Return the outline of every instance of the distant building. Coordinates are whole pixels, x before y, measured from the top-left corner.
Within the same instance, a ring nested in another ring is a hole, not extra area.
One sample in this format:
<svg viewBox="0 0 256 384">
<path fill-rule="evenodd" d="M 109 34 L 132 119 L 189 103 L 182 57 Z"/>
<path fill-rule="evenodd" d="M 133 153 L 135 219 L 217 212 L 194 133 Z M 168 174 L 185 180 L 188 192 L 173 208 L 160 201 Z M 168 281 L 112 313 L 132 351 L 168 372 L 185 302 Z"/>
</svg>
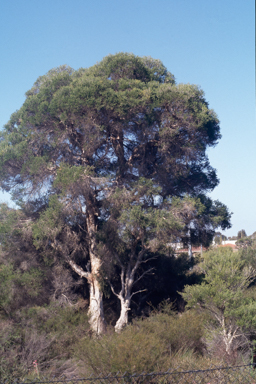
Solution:
<svg viewBox="0 0 256 384">
<path fill-rule="evenodd" d="M 167 246 L 171 248 L 173 251 L 175 256 L 176 256 L 182 253 L 189 253 L 189 248 L 188 246 L 185 248 L 183 243 L 182 242 L 179 242 L 175 243 L 168 243 Z M 201 254 L 207 250 L 207 248 L 200 246 L 197 247 L 193 245 L 191 250 L 193 255 L 197 254 Z"/>
<path fill-rule="evenodd" d="M 226 240 L 221 242 L 223 243 L 220 245 L 236 245 L 237 240 Z"/>
<path fill-rule="evenodd" d="M 201 253 L 207 251 L 207 248 L 206 248 L 202 246 L 197 246 L 199 247 L 194 246 L 193 245 L 191 250 L 193 255 L 199 254 L 203 254 Z M 183 253 L 188 253 L 189 251 L 189 249 L 187 248 L 180 248 L 176 250 L 175 255 L 178 254 L 176 255 Z"/>
<path fill-rule="evenodd" d="M 213 246 L 216 247 L 230 247 L 234 250 L 237 250 L 237 248 L 236 244 L 237 240 L 227 240 L 229 239 L 221 241 L 221 244 L 218 244 L 213 241 Z"/>
</svg>

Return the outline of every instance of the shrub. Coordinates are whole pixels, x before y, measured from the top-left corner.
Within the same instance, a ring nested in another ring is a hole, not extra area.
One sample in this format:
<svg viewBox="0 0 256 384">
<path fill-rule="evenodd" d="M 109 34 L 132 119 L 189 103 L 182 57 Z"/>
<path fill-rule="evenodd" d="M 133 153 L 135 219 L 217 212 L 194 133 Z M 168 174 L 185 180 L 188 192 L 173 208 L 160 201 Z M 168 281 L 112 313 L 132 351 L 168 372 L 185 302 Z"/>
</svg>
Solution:
<svg viewBox="0 0 256 384">
<path fill-rule="evenodd" d="M 133 373 L 157 371 L 168 369 L 175 364 L 176 355 L 180 356 L 189 352 L 192 355 L 199 355 L 203 353 L 204 346 L 201 340 L 203 333 L 203 317 L 191 311 L 180 315 L 173 313 L 169 314 L 165 313 L 155 313 L 148 318 L 143 320 L 137 320 L 126 328 L 121 334 L 108 334 L 99 339 L 89 339 L 86 337 L 79 342 L 75 349 L 75 356 L 85 365 L 89 367 L 94 374 L 105 373 L 103 374 L 122 372 Z"/>
</svg>

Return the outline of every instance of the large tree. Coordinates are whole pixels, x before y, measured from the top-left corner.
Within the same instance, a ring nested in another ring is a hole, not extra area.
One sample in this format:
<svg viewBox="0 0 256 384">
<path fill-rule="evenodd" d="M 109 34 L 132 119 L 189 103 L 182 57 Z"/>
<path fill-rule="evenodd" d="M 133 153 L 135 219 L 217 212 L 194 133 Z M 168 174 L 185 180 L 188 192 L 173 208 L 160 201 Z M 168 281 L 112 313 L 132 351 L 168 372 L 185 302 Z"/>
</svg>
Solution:
<svg viewBox="0 0 256 384">
<path fill-rule="evenodd" d="M 158 191 L 148 208 L 162 208 L 156 201 L 170 201 L 176 196 L 180 198 L 189 195 L 193 198 L 214 188 L 219 183 L 215 171 L 210 165 L 206 153 L 207 148 L 215 145 L 220 137 L 219 122 L 214 112 L 209 109 L 202 90 L 194 85 L 175 84 L 174 76 L 160 62 L 149 57 L 140 58 L 130 54 L 122 53 L 108 56 L 93 67 L 75 71 L 65 65 L 52 70 L 38 79 L 29 91 L 22 107 L 12 115 L 1 136 L 0 151 L 0 172 L 1 188 L 12 193 L 14 201 L 31 213 L 34 223 L 33 231 L 36 247 L 50 247 L 62 257 L 79 276 L 86 278 L 90 288 L 90 320 L 93 331 L 100 333 L 104 331 L 104 319 L 100 278 L 101 259 L 98 244 L 98 232 L 111 217 L 111 204 L 106 204 L 119 189 L 130 191 L 141 178 L 148 179 Z M 200 224 L 206 231 L 209 226 L 205 218 Z M 229 226 L 229 217 L 226 209 L 227 222 L 223 226 Z"/>
</svg>

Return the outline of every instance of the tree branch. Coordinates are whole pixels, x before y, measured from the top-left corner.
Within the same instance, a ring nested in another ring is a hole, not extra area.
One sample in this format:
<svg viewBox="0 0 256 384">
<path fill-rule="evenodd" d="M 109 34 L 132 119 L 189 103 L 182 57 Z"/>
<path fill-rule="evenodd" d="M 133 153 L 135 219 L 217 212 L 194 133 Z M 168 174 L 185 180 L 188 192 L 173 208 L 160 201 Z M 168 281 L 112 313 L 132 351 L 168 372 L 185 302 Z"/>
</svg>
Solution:
<svg viewBox="0 0 256 384">
<path fill-rule="evenodd" d="M 135 291 L 137 292 L 132 293 L 130 297 L 132 298 L 134 295 L 139 293 L 147 291 L 147 289 L 142 289 L 144 290 Z"/>
<path fill-rule="evenodd" d="M 107 279 L 110 286 L 112 292 L 116 297 L 120 299 L 120 295 L 119 294 L 115 292 L 114 288 L 111 282 Z"/>
<path fill-rule="evenodd" d="M 136 262 L 134 267 L 133 267 L 130 275 L 132 280 L 134 280 L 134 277 L 135 273 L 140 265 L 142 261 L 142 257 L 143 257 L 147 249 L 145 247 L 144 249 L 140 251 Z"/>
<path fill-rule="evenodd" d="M 81 277 L 83 277 L 87 279 L 89 282 L 91 279 L 91 273 L 87 272 L 86 272 L 79 266 L 73 261 L 69 258 L 67 258 L 67 261 L 69 265 L 70 265 L 73 270 L 74 271 Z"/>
<path fill-rule="evenodd" d="M 140 280 L 147 274 L 148 274 L 153 270 L 155 269 L 153 267 L 143 273 L 139 278 L 134 281 L 133 285 L 134 285 Z"/>
</svg>

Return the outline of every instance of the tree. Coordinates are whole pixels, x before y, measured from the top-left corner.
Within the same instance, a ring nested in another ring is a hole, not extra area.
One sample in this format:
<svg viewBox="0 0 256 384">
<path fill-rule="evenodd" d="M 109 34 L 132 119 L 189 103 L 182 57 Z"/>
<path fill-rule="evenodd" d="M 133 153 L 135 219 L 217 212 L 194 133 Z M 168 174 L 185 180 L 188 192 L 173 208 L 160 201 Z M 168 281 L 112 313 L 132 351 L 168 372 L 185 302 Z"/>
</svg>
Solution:
<svg viewBox="0 0 256 384">
<path fill-rule="evenodd" d="M 120 188 L 128 191 L 142 178 L 149 180 L 159 191 L 155 198 L 162 201 L 176 196 L 182 199 L 187 195 L 193 197 L 211 190 L 218 184 L 216 173 L 209 163 L 206 153 L 207 148 L 215 145 L 220 137 L 219 122 L 214 112 L 209 109 L 202 90 L 193 85 L 176 84 L 173 76 L 160 61 L 147 57 L 141 58 L 131 54 L 121 53 L 116 55 L 110 55 L 91 68 L 75 71 L 66 66 L 54 69 L 38 79 L 30 90 L 21 109 L 12 115 L 1 136 L 0 151 L 0 174 L 1 188 L 5 191 L 11 191 L 14 201 L 23 209 L 30 213 L 33 224 L 34 240 L 37 248 L 43 252 L 51 250 L 66 261 L 79 276 L 86 279 L 90 288 L 90 321 L 93 332 L 100 333 L 104 331 L 103 299 L 100 273 L 101 263 L 98 234 L 103 224 L 110 220 L 111 211 L 107 204 Z M 222 204 L 223 210 L 228 214 L 227 208 Z M 206 231 L 208 224 L 203 221 Z"/>
<path fill-rule="evenodd" d="M 195 208 L 192 214 L 188 215 L 184 220 L 185 227 L 181 236 L 183 242 L 186 246 L 190 242 L 195 245 L 203 245 L 207 247 L 211 244 L 217 228 L 225 229 L 230 228 L 230 220 L 231 214 L 228 212 L 227 207 L 217 200 L 218 201 L 213 201 L 208 197 L 201 193 L 194 200 Z M 221 235 L 221 241 L 226 239 L 225 235 Z M 220 232 L 217 232 L 216 235 L 220 234 Z"/>
<path fill-rule="evenodd" d="M 247 237 L 243 237 L 236 241 L 236 245 L 238 249 L 250 247 L 252 247 L 254 242 L 253 243 L 253 239 L 249 236 Z"/>
<path fill-rule="evenodd" d="M 238 241 L 237 239 L 236 245 L 238 249 L 255 248 L 256 242 L 256 235 L 255 231 L 252 235 L 248 236 L 247 236 L 245 231 L 243 230 L 242 230 L 238 232 L 239 236 L 238 238 L 237 236 Z"/>
<path fill-rule="evenodd" d="M 31 217 L 27 216 L 25 210 L 10 208 L 5 204 L 0 204 L 0 261 L 1 281 L 0 310 L 13 319 L 21 307 L 44 305 L 54 301 L 54 305 L 63 306 L 69 305 L 76 300 L 80 283 L 79 279 L 74 279 L 70 270 L 60 261 L 55 260 L 53 252 L 45 251 L 40 253 L 34 243 L 33 238 Z M 4 306 L 3 301 L 2 297 L 6 297 L 6 302 Z"/>
<path fill-rule="evenodd" d="M 227 237 L 220 232 L 216 232 L 214 238 L 214 243 L 220 245 L 222 244 L 222 241 L 226 241 L 227 239 Z"/>
<path fill-rule="evenodd" d="M 188 198 L 183 201 L 177 198 L 173 198 L 172 202 L 164 201 L 156 198 L 159 194 L 159 188 L 154 187 L 152 181 L 144 179 L 139 179 L 138 183 L 134 183 L 133 187 L 128 191 L 127 188 L 118 189 L 108 201 L 109 220 L 104 223 L 101 233 L 102 255 L 104 275 L 110 285 L 112 291 L 119 300 L 121 309 L 120 316 L 115 325 L 115 329 L 118 333 L 128 322 L 128 311 L 130 311 L 131 298 L 136 294 L 145 291 L 145 289 L 133 291 L 134 286 L 146 275 L 153 272 L 153 268 L 142 268 L 142 264 L 148 263 L 150 260 L 155 259 L 158 252 L 164 248 L 172 236 L 178 236 L 184 225 L 182 221 L 182 214 L 186 211 L 194 209 L 193 202 Z M 119 276 L 119 285 L 116 281 L 116 276 Z M 115 283 L 114 287 L 113 279 Z"/>
<path fill-rule="evenodd" d="M 230 355 L 233 349 L 235 340 L 243 335 L 243 330 L 249 330 L 256 325 L 256 321 L 255 312 L 256 308 L 255 297 L 255 291 L 248 288 L 255 278 L 256 272 L 246 261 L 239 252 L 235 252 L 230 248 L 219 248 L 204 254 L 204 260 L 201 265 L 201 269 L 204 274 L 204 278 L 201 284 L 197 284 L 192 286 L 186 286 L 184 290 L 181 294 L 187 303 L 187 307 L 198 307 L 208 312 L 216 321 L 220 329 L 221 336 L 225 346 L 226 353 Z"/>
<path fill-rule="evenodd" d="M 47 294 L 50 290 L 52 278 L 51 273 L 51 269 L 46 267 L 43 262 L 40 263 L 36 250 L 33 244 L 32 236 L 27 229 L 27 219 L 24 213 L 19 210 L 11 209 L 5 204 L 0 204 L 0 276 L 0 315 L 3 314 L 11 319 L 15 319 L 15 313 L 21 306 L 45 304 L 48 300 Z"/>
<path fill-rule="evenodd" d="M 253 233 L 250 237 L 254 240 L 255 238 L 256 240 L 256 231 L 254 232 Z"/>
<path fill-rule="evenodd" d="M 142 265 L 157 257 L 159 253 L 163 252 L 167 253 L 168 242 L 173 241 L 182 236 L 186 234 L 188 221 L 190 225 L 193 244 L 207 244 L 213 233 L 214 226 L 223 225 L 226 217 L 214 211 L 215 224 L 210 214 L 210 208 L 206 214 L 207 207 L 202 204 L 202 199 L 185 196 L 181 199 L 177 197 L 165 200 L 161 198 L 161 190 L 153 185 L 152 180 L 141 179 L 132 185 L 130 189 L 125 188 L 119 189 L 107 201 L 108 205 L 107 210 L 109 214 L 109 218 L 102 227 L 101 234 L 101 239 L 103 247 L 101 260 L 103 260 L 105 269 L 104 274 L 107 278 L 113 292 L 120 301 L 121 310 L 119 318 L 115 326 L 117 333 L 128 323 L 128 312 L 130 308 L 131 300 L 134 295 L 146 289 L 133 291 L 134 286 L 146 275 L 152 272 L 152 267 L 142 269 Z M 120 284 L 112 285 L 111 278 L 116 282 L 116 276 L 120 277 Z M 215 203 L 211 202 L 210 207 L 213 213 Z M 115 268 L 111 268 L 108 264 L 113 264 Z M 115 270 L 119 268 L 119 273 Z"/>
<path fill-rule="evenodd" d="M 247 237 L 247 235 L 244 229 L 243 229 L 239 231 L 238 230 L 237 238 L 238 240 L 243 238 L 246 237 Z"/>
</svg>

